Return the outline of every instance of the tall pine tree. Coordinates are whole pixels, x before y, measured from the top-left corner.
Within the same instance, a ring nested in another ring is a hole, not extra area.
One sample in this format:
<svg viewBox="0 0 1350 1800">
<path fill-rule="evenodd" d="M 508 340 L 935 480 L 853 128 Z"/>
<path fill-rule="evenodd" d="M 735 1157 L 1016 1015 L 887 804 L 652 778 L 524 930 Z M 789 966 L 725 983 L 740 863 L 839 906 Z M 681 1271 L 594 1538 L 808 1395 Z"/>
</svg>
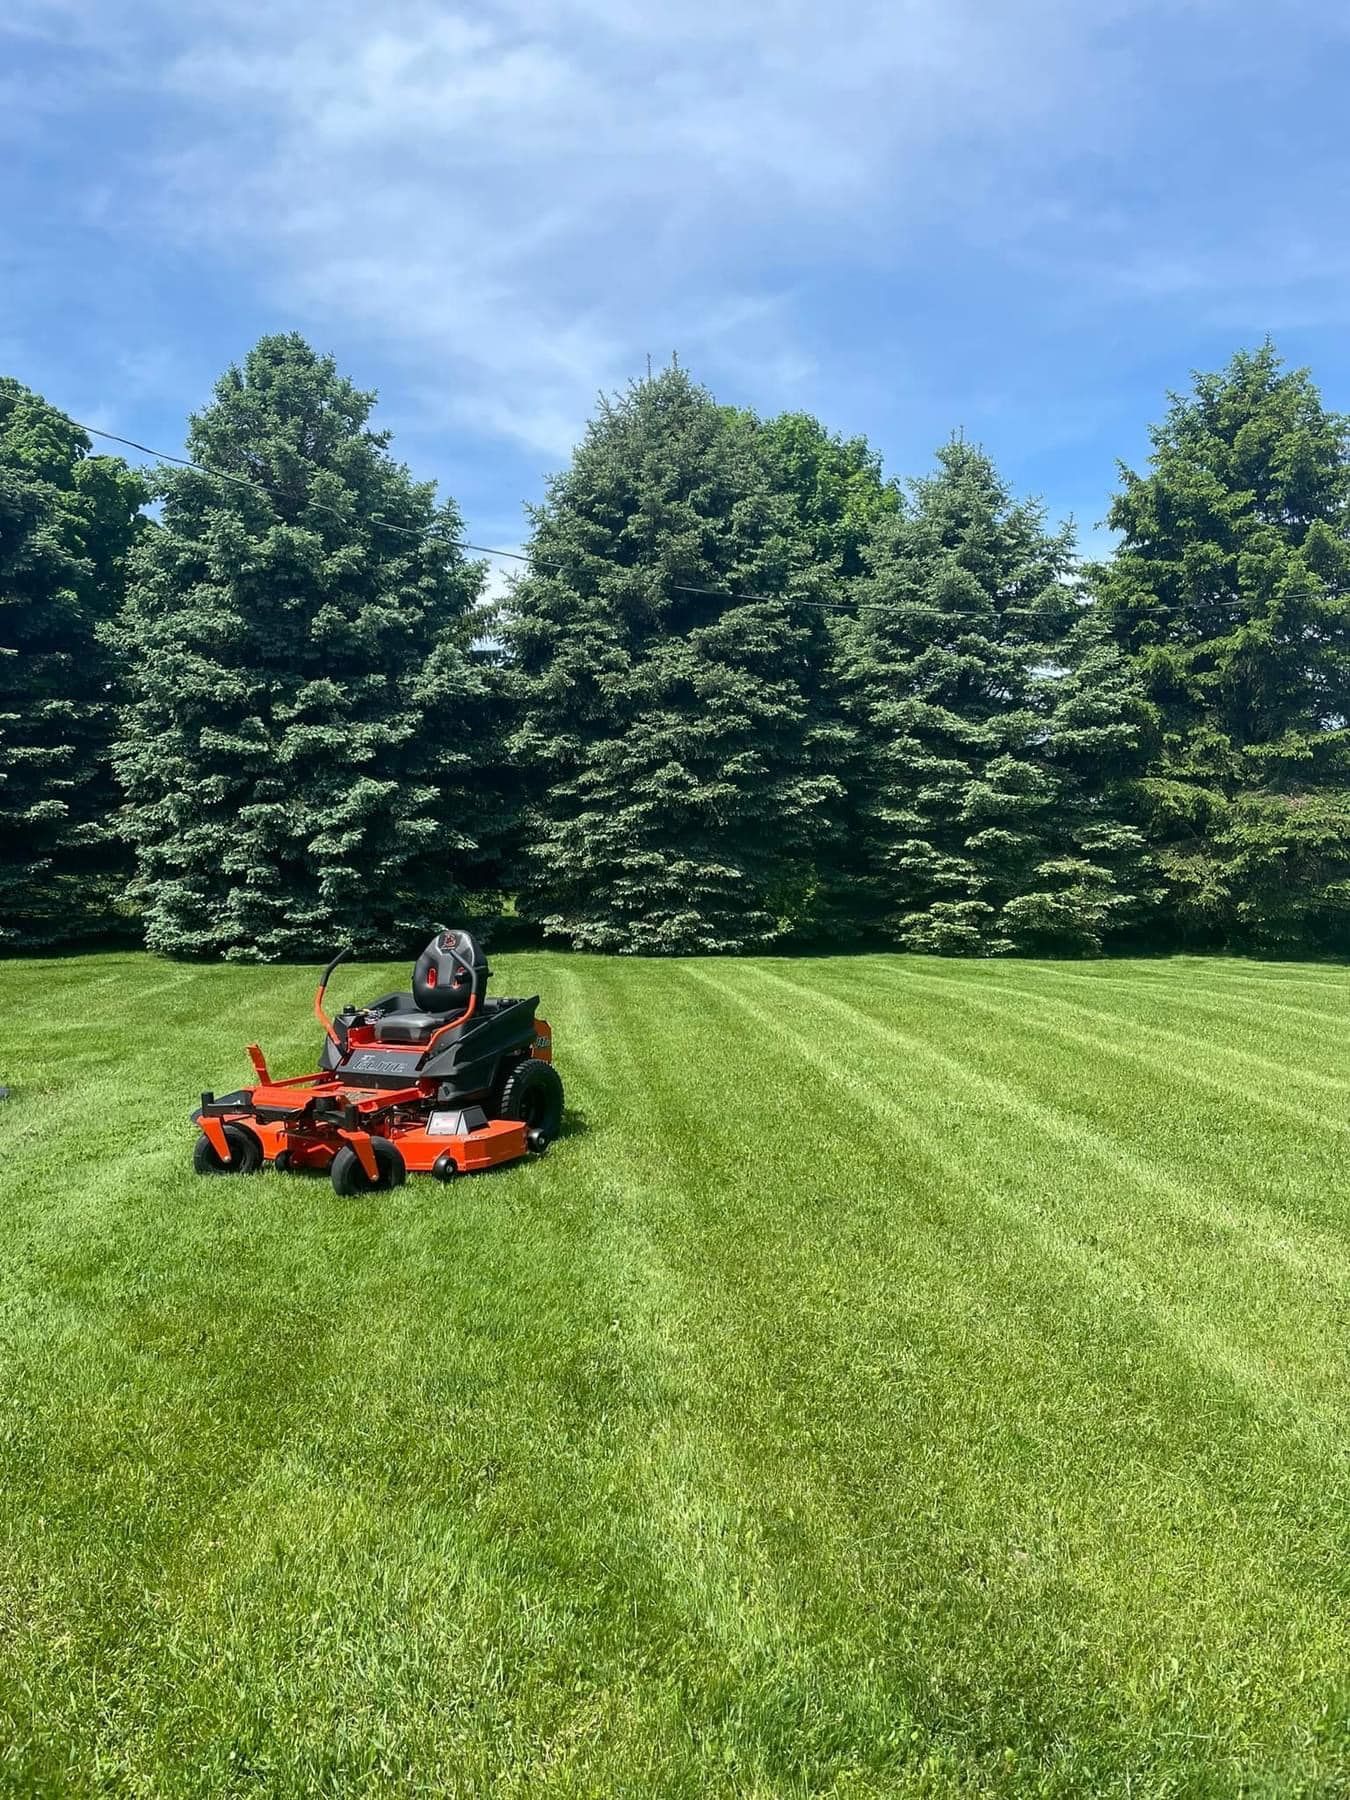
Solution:
<svg viewBox="0 0 1350 1800">
<path fill-rule="evenodd" d="M 524 903 L 550 934 L 574 946 L 624 952 L 738 951 L 772 943 L 805 913 L 814 881 L 814 859 L 842 795 L 835 769 L 842 732 L 821 699 L 829 649 L 819 577 L 801 562 L 791 505 L 770 487 L 754 420 L 718 405 L 674 366 L 605 404 L 534 518 L 530 572 L 516 584 L 504 609 L 503 631 L 513 657 L 519 713 L 514 743 L 528 800 Z"/>
<path fill-rule="evenodd" d="M 1156 718 L 1127 659 L 1094 608 L 1085 612 L 1059 644 L 1048 648 L 1034 670 L 1029 699 L 1038 722 L 1032 747 L 1053 787 L 1054 802 L 1044 818 L 1038 859 L 1025 890 L 1004 904 L 1004 922 L 1014 948 L 1091 955 L 1126 936 L 1134 941 L 1150 937 L 1163 893 L 1135 816 L 1134 795 L 1156 741 Z"/>
<path fill-rule="evenodd" d="M 881 459 L 864 437 L 843 438 L 800 411 L 757 421 L 759 442 L 771 487 L 786 499 L 793 519 L 799 563 L 812 569 L 822 592 L 831 600 L 826 622 L 831 635 L 828 685 L 821 694 L 825 706 L 837 720 L 843 717 L 840 683 L 841 626 L 847 625 L 847 600 L 873 538 L 903 509 L 900 483 L 883 475 Z M 838 828 L 822 845 L 809 902 L 797 936 L 804 942 L 829 941 L 844 947 L 866 941 L 869 921 L 859 915 L 859 882 L 865 882 L 865 836 L 856 803 L 862 787 L 861 744 L 854 734 L 844 734 L 837 770 L 846 791 L 834 814 Z"/>
<path fill-rule="evenodd" d="M 118 458 L 93 456 L 86 434 L 19 383 L 0 377 L 0 945 L 7 949 L 53 947 L 86 939 L 113 924 L 125 872 L 120 847 L 107 825 L 117 801 L 110 760 L 115 721 L 117 662 L 99 631 L 121 604 L 127 551 L 139 524 L 145 486 Z"/>
<path fill-rule="evenodd" d="M 217 383 L 214 402 L 190 421 L 189 456 L 225 478 L 185 469 L 161 471 L 162 522 L 138 548 L 123 622 L 135 676 L 119 760 L 149 946 L 162 951 L 256 959 L 315 956 L 345 941 L 367 951 L 401 949 L 461 910 L 497 821 L 474 775 L 492 730 L 492 694 L 473 649 L 483 571 L 445 540 L 461 535 L 459 514 L 387 454 L 388 435 L 367 427 L 373 402 L 296 335 L 265 338 Z"/>
<path fill-rule="evenodd" d="M 1239 354 L 1222 373 L 1200 376 L 1155 430 L 1149 474 L 1121 470 L 1124 484 L 1108 517 L 1123 541 L 1099 579 L 1102 601 L 1162 721 L 1161 747 L 1144 787 L 1148 831 L 1167 880 L 1170 913 L 1191 940 L 1277 947 L 1350 947 L 1350 426 L 1325 408 L 1306 370 L 1286 370 L 1271 345 Z"/>
<path fill-rule="evenodd" d="M 1038 950 L 1094 950 L 1133 904 L 1139 835 L 1114 821 L 1110 774 L 1137 754 L 1146 720 L 1117 651 L 1086 623 L 1074 584 L 1072 530 L 1047 531 L 1041 506 L 1013 499 L 985 453 L 956 440 L 940 450 L 936 474 L 913 484 L 909 506 L 877 534 L 856 592 L 856 617 L 845 633 L 843 656 L 847 704 L 861 743 L 858 867 L 851 878 L 861 921 L 907 948 L 953 954 Z"/>
</svg>

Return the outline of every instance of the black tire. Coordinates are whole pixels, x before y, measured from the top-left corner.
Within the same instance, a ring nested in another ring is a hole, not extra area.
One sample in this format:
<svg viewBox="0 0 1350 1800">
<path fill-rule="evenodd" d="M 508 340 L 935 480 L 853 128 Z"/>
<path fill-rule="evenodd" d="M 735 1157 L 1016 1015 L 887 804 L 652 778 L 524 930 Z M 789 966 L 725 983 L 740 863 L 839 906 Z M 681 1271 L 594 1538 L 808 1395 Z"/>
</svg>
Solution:
<svg viewBox="0 0 1350 1800">
<path fill-rule="evenodd" d="M 407 1171 L 402 1155 L 391 1141 L 379 1136 L 372 1136 L 371 1142 L 378 1170 L 377 1178 L 372 1182 L 367 1175 L 352 1145 L 344 1144 L 338 1151 L 331 1166 L 331 1179 L 334 1190 L 341 1197 L 354 1197 L 376 1191 L 385 1191 L 405 1184 Z"/>
<path fill-rule="evenodd" d="M 561 1129 L 564 1105 L 564 1091 L 561 1079 L 552 1066 L 533 1058 L 525 1058 L 512 1069 L 502 1087 L 499 1116 L 504 1119 L 524 1122 L 531 1134 L 539 1134 L 546 1142 L 556 1137 Z"/>
<path fill-rule="evenodd" d="M 432 1173 L 439 1180 L 447 1183 L 457 1178 L 461 1171 L 449 1151 L 440 1153 L 433 1165 Z"/>
<path fill-rule="evenodd" d="M 261 1145 L 251 1132 L 238 1124 L 224 1124 L 223 1131 L 230 1154 L 228 1161 L 222 1161 L 209 1139 L 202 1133 L 194 1144 L 193 1163 L 195 1172 L 200 1175 L 254 1174 L 261 1165 L 262 1157 Z"/>
</svg>

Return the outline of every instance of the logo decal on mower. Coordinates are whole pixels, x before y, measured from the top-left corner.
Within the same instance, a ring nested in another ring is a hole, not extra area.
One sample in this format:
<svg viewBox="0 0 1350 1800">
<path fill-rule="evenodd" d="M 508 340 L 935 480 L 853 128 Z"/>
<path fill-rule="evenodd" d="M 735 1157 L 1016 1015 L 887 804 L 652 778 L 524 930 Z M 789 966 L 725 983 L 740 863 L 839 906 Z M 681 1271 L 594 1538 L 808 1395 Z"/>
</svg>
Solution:
<svg viewBox="0 0 1350 1800">
<path fill-rule="evenodd" d="M 339 1064 L 340 1075 L 404 1075 L 408 1073 L 408 1058 L 372 1051 L 356 1051 Z"/>
</svg>

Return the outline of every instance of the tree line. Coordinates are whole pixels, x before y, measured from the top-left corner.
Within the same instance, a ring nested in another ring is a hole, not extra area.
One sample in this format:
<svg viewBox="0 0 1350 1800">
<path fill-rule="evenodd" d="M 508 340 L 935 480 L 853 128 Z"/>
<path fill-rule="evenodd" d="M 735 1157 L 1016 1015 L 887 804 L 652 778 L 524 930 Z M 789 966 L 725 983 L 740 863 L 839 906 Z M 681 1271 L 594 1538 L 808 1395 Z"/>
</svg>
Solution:
<svg viewBox="0 0 1350 1800">
<path fill-rule="evenodd" d="M 436 920 L 512 918 L 554 943 L 617 953 L 747 952 L 775 945 L 870 945 L 955 954 L 1095 954 L 1105 949 L 1186 946 L 1319 954 L 1350 947 L 1350 423 L 1267 344 L 1170 398 L 1143 474 L 1124 468 L 1107 516 L 1118 547 L 1092 565 L 1037 501 L 1014 494 L 982 448 L 954 437 L 919 480 L 888 478 L 874 449 L 801 413 L 766 419 L 718 402 L 676 363 L 601 401 L 570 461 L 531 510 L 525 569 L 491 605 L 456 508 L 396 460 L 364 393 L 297 335 L 264 338 L 188 422 L 188 466 L 133 470 L 17 381 L 0 378 L 0 946 L 13 952 L 136 937 L 164 954 L 266 959 L 313 957 L 344 941 L 374 953 L 406 949 Z"/>
</svg>

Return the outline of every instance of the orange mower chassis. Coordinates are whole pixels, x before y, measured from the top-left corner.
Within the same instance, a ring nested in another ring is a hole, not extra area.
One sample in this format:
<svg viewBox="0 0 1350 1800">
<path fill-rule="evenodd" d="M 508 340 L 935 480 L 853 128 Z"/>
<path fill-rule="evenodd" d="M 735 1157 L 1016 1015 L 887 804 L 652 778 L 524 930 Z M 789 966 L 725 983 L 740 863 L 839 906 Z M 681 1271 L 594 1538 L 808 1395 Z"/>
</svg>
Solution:
<svg viewBox="0 0 1350 1800">
<path fill-rule="evenodd" d="M 336 1192 L 347 1195 L 399 1185 L 408 1173 L 429 1173 L 443 1180 L 508 1164 L 543 1150 L 561 1124 L 563 1091 L 552 1065 L 552 1030 L 535 1012 L 537 1000 L 486 999 L 487 963 L 469 931 L 441 929 L 416 962 L 411 992 L 389 995 L 360 1008 L 348 1006 L 332 1020 L 323 1009 L 325 989 L 344 952 L 327 965 L 314 998 L 314 1013 L 324 1032 L 320 1070 L 296 1077 L 274 1079 L 257 1044 L 248 1047 L 255 1085 L 219 1096 L 205 1092 L 193 1117 L 201 1132 L 193 1159 L 199 1173 L 248 1173 L 269 1162 L 279 1169 L 329 1171 Z M 498 1106 L 505 1117 L 489 1117 L 484 1105 Z"/>
<path fill-rule="evenodd" d="M 448 1156 L 458 1174 L 478 1172 L 524 1158 L 529 1148 L 525 1123 L 493 1119 L 467 1132 L 445 1128 L 452 1122 L 463 1120 L 465 1109 L 452 1106 L 421 1116 L 388 1120 L 383 1115 L 401 1105 L 424 1108 L 428 1102 L 422 1087 L 375 1091 L 350 1088 L 319 1073 L 245 1090 L 220 1101 L 204 1100 L 198 1123 L 223 1163 L 231 1158 L 224 1127 L 231 1123 L 249 1131 L 259 1144 L 263 1161 L 298 1170 L 326 1171 L 343 1145 L 349 1143 L 372 1183 L 379 1175 L 370 1138 L 382 1135 L 396 1146 L 409 1173 L 434 1173 L 439 1160 Z M 316 1120 L 311 1109 L 314 1100 L 334 1101 L 349 1114 L 339 1122 L 333 1113 Z"/>
</svg>

